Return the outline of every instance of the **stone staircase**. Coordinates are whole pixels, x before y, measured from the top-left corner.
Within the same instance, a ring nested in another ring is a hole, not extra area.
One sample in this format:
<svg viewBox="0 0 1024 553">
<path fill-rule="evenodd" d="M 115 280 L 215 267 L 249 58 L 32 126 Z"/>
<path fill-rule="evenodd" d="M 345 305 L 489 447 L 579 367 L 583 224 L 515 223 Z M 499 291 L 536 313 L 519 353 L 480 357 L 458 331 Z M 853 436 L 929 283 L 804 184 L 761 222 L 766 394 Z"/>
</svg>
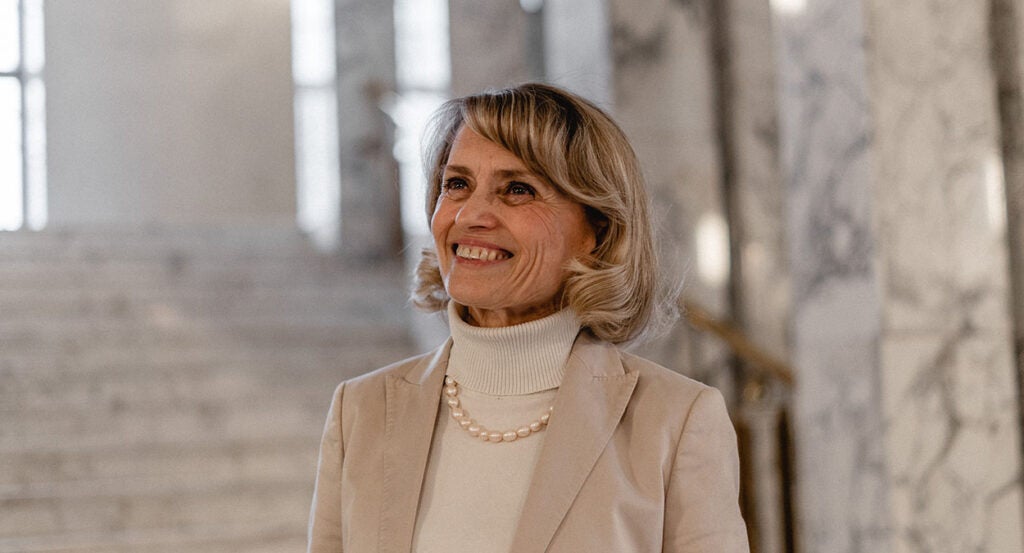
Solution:
<svg viewBox="0 0 1024 553">
<path fill-rule="evenodd" d="M 399 265 L 380 268 L 352 267 L 313 252 L 298 232 L 271 228 L 162 229 L 113 229 L 0 233 L 0 552 L 218 552 L 273 553 L 303 551 L 319 435 L 333 388 L 339 381 L 414 353 L 408 327 L 404 272 Z"/>
</svg>

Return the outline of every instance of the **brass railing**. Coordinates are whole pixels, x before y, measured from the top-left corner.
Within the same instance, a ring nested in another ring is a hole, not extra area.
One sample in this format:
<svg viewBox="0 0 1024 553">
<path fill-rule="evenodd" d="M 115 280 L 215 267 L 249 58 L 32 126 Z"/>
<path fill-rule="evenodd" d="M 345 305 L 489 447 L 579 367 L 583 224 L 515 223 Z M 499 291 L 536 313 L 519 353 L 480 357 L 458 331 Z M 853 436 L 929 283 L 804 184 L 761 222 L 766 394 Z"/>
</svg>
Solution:
<svg viewBox="0 0 1024 553">
<path fill-rule="evenodd" d="M 693 302 L 684 300 L 679 303 L 685 319 L 694 330 L 714 336 L 726 345 L 739 362 L 742 369 L 735 384 L 740 391 L 734 399 L 733 417 L 737 430 L 741 461 L 741 503 L 747 523 L 752 553 L 794 553 L 797 549 L 795 534 L 793 441 L 789 426 L 790 401 L 796 380 L 793 368 L 758 346 L 734 323 L 714 317 L 705 309 Z"/>
</svg>

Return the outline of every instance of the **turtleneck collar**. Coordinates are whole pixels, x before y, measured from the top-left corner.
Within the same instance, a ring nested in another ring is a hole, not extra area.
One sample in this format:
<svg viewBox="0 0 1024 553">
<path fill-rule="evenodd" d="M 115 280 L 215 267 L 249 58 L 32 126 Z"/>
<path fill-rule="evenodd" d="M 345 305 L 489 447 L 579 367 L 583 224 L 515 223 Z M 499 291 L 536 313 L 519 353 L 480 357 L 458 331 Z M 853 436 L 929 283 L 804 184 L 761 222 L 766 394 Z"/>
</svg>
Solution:
<svg viewBox="0 0 1024 553">
<path fill-rule="evenodd" d="M 543 318 L 513 326 L 490 328 L 472 326 L 462 320 L 454 301 L 448 301 L 449 325 L 453 341 L 447 371 L 463 388 L 491 395 L 522 395 L 560 387 L 569 353 L 581 326 L 572 309 L 565 309 Z"/>
</svg>

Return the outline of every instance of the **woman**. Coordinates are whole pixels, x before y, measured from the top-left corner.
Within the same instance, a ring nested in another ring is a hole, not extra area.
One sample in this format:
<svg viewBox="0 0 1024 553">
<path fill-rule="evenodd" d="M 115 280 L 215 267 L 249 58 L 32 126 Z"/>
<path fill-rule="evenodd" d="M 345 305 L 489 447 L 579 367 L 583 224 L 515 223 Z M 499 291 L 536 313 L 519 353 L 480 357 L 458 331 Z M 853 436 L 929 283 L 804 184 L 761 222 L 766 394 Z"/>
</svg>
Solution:
<svg viewBox="0 0 1024 553">
<path fill-rule="evenodd" d="M 749 550 L 738 503 L 738 465 L 735 436 L 719 392 L 615 347 L 642 338 L 666 304 L 656 301 L 656 266 L 643 184 L 636 157 L 620 129 L 598 107 L 561 89 L 532 84 L 450 101 L 438 113 L 426 160 L 430 176 L 427 208 L 435 247 L 424 253 L 417 274 L 416 304 L 430 310 L 447 309 L 452 337 L 436 351 L 391 365 L 338 386 L 323 436 L 309 535 L 310 552 L 698 552 L 731 553 Z"/>
</svg>

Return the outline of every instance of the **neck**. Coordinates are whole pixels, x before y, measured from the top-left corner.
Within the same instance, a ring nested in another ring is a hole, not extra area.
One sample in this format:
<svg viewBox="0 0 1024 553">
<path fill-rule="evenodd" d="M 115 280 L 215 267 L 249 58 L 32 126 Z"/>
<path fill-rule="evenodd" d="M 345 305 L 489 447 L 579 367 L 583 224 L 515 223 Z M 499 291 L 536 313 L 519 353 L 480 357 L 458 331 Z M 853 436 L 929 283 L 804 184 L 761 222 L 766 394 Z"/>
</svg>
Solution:
<svg viewBox="0 0 1024 553">
<path fill-rule="evenodd" d="M 506 327 L 518 325 L 547 317 L 559 311 L 557 306 L 553 303 L 518 310 L 514 309 L 506 309 L 490 310 L 471 307 L 464 307 L 459 310 L 463 315 L 463 320 L 468 324 L 479 327 L 489 328 Z"/>
<path fill-rule="evenodd" d="M 448 373 L 464 388 L 493 395 L 519 395 L 555 388 L 560 385 L 566 362 L 579 329 L 579 323 L 572 310 L 564 310 L 520 324 L 498 327 L 482 327 L 469 324 L 460 316 L 466 311 L 452 302 L 449 306 L 449 320 L 453 342 L 449 360 Z"/>
</svg>

